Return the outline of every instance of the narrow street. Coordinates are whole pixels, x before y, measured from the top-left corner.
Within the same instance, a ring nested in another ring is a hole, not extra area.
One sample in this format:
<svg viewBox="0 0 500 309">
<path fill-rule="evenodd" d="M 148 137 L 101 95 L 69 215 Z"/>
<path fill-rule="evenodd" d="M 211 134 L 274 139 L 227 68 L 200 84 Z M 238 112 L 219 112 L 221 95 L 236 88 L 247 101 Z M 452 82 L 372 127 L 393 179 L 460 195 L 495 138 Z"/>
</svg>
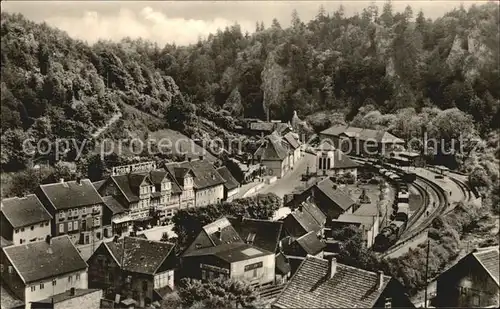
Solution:
<svg viewBox="0 0 500 309">
<path fill-rule="evenodd" d="M 310 172 L 315 172 L 315 161 L 316 157 L 310 153 L 304 152 L 304 155 L 295 164 L 294 169 L 288 172 L 284 177 L 269 185 L 267 185 L 261 190 L 260 190 L 254 194 L 263 193 L 267 193 L 271 192 L 274 193 L 280 197 L 283 198 L 285 194 L 288 194 L 293 192 L 295 188 L 303 184 L 301 179 L 302 175 L 306 173 L 307 167 L 309 165 Z"/>
</svg>

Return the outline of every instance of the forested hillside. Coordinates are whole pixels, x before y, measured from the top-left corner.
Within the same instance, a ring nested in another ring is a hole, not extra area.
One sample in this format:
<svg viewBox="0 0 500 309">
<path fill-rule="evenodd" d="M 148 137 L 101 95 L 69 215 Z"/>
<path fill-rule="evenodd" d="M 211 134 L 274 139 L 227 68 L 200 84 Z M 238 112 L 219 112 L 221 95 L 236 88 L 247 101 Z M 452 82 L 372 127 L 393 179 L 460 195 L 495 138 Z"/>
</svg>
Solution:
<svg viewBox="0 0 500 309">
<path fill-rule="evenodd" d="M 69 37 L 62 31 L 29 21 L 20 16 L 1 12 L 1 91 L 2 169 L 14 170 L 25 168 L 27 158 L 19 149 L 24 138 L 63 137 L 87 138 L 119 111 L 123 113 L 118 129 L 109 131 L 112 137 L 120 138 L 139 128 L 152 130 L 167 127 L 192 135 L 201 129 L 193 124 L 197 117 L 207 118 L 229 131 L 238 116 L 265 118 L 268 110 L 271 118 L 289 120 L 296 109 L 301 118 L 322 111 L 334 111 L 351 121 L 361 107 L 368 106 L 383 113 L 393 113 L 402 108 L 436 107 L 442 109 L 455 107 L 472 116 L 475 128 L 483 135 L 498 127 L 500 90 L 499 71 L 499 22 L 498 5 L 491 3 L 453 11 L 434 21 L 429 20 L 420 12 L 413 12 L 409 6 L 404 12 L 395 13 L 388 2 L 380 13 L 375 6 L 367 7 L 360 15 L 345 17 L 342 8 L 335 12 L 327 12 L 320 8 L 315 19 L 305 23 L 294 11 L 290 28 L 282 28 L 276 20 L 270 25 L 257 24 L 255 34 L 243 33 L 238 25 L 223 29 L 191 46 L 159 46 L 152 42 L 125 39 L 120 42 L 100 42 L 91 46 Z"/>
</svg>

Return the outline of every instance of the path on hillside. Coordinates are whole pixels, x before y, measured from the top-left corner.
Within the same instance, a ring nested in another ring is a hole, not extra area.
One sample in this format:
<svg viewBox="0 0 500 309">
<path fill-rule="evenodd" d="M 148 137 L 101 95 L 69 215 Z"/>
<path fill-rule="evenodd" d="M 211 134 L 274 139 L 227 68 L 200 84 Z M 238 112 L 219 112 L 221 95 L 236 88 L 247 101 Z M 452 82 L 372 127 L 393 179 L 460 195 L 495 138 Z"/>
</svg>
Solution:
<svg viewBox="0 0 500 309">
<path fill-rule="evenodd" d="M 91 134 L 92 138 L 96 139 L 97 138 L 106 130 L 112 125 L 119 120 L 122 116 L 122 115 L 121 111 L 119 111 L 113 115 L 102 127 L 98 128 L 95 132 Z"/>
</svg>

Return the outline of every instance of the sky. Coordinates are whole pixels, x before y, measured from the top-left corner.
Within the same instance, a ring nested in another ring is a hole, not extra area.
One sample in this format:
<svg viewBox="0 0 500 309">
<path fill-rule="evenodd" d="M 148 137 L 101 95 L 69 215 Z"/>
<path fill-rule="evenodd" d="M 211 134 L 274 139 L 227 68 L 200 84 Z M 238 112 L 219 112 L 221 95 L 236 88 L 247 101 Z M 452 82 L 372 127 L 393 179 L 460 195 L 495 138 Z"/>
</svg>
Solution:
<svg viewBox="0 0 500 309">
<path fill-rule="evenodd" d="M 2 11 L 21 13 L 29 19 L 38 22 L 45 21 L 50 25 L 65 31 L 72 37 L 91 43 L 101 39 L 119 40 L 125 37 L 149 39 L 161 45 L 174 42 L 179 45 L 194 43 L 200 38 L 238 22 L 243 31 L 253 32 L 257 21 L 263 21 L 267 28 L 274 17 L 278 19 L 282 26 L 289 26 L 293 9 L 296 9 L 302 21 L 308 21 L 316 15 L 321 4 L 329 12 L 335 12 L 341 4 L 348 16 L 359 12 L 373 1 L 352 0 L 334 1 L 189 1 L 119 1 L 115 0 L 57 1 L 37 1 L 5 0 L 0 3 Z M 462 4 L 466 8 L 475 3 L 479 3 L 487 1 L 424 0 L 416 1 L 393 0 L 394 11 L 402 11 L 410 4 L 415 14 L 421 9 L 427 18 L 434 19 Z M 379 7 L 379 13 L 385 1 L 374 1 Z"/>
</svg>

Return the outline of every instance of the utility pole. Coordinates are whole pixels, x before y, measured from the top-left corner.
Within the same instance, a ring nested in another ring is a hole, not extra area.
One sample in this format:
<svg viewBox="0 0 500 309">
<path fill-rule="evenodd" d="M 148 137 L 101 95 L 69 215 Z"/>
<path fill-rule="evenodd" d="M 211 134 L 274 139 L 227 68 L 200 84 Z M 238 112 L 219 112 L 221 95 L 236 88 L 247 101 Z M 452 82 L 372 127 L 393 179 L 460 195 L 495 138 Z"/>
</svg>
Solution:
<svg viewBox="0 0 500 309">
<path fill-rule="evenodd" d="M 427 242 L 426 262 L 425 277 L 425 289 L 424 304 L 424 308 L 427 308 L 428 296 L 428 283 L 429 285 L 428 278 L 428 267 L 429 261 L 430 243 L 430 239 L 428 239 Z"/>
</svg>

